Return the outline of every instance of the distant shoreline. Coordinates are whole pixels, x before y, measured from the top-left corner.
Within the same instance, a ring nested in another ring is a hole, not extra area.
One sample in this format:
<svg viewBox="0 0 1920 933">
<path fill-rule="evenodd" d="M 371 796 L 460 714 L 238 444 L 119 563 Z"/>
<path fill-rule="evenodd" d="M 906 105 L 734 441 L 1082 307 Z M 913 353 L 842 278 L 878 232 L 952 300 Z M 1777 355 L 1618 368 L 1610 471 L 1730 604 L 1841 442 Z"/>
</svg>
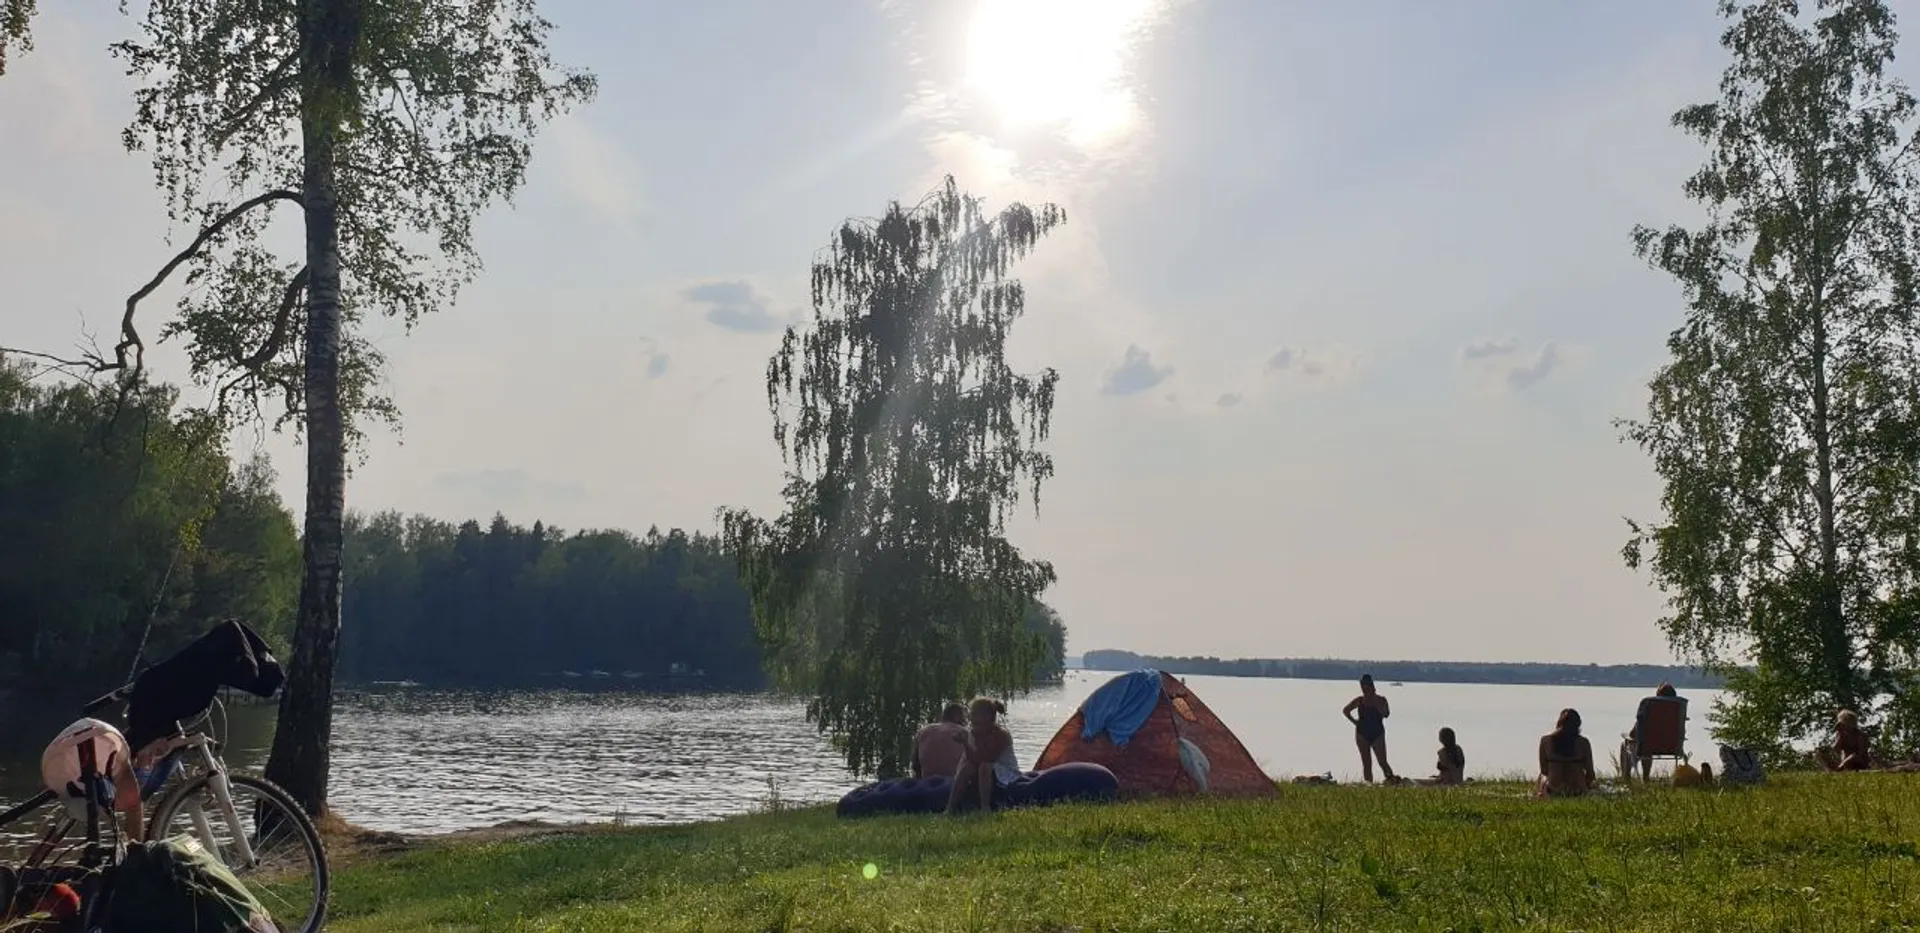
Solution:
<svg viewBox="0 0 1920 933">
<path fill-rule="evenodd" d="M 1079 669 L 1098 671 L 1126 671 L 1149 667 L 1172 674 L 1327 680 L 1354 680 L 1366 673 L 1383 682 L 1459 683 L 1545 686 L 1577 686 L 1652 687 L 1664 682 L 1681 689 L 1723 689 L 1723 679 L 1690 666 L 1648 664 L 1602 665 L 1526 662 L 1373 661 L 1345 659 L 1233 659 L 1151 656 L 1116 650 L 1094 650 L 1067 662 L 1079 661 Z"/>
</svg>

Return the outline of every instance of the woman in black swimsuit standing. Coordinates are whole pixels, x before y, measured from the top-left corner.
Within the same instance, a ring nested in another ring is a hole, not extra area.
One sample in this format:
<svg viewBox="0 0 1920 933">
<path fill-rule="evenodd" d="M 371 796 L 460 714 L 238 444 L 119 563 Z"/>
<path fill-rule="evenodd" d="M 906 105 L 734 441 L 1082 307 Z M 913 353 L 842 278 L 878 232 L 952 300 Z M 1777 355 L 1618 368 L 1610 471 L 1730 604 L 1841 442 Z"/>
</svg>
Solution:
<svg viewBox="0 0 1920 933">
<path fill-rule="evenodd" d="M 1355 726 L 1357 743 L 1362 761 L 1364 781 L 1373 782 L 1373 761 L 1377 759 L 1388 783 L 1397 783 L 1398 779 L 1388 763 L 1386 752 L 1384 720 L 1390 715 L 1390 708 L 1386 698 L 1377 692 L 1371 674 L 1360 677 L 1361 694 L 1343 708 L 1343 715 Z"/>
</svg>

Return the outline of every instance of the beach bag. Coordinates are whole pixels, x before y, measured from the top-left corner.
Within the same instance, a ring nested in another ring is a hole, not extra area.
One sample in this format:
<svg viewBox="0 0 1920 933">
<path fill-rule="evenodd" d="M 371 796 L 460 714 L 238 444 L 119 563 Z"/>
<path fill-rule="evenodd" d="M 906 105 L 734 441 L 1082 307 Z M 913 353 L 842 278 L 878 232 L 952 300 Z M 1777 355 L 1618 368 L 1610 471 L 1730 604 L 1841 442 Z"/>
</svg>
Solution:
<svg viewBox="0 0 1920 933">
<path fill-rule="evenodd" d="M 1758 756 L 1753 750 L 1742 747 L 1734 747 L 1723 744 L 1719 746 L 1719 754 L 1722 765 L 1720 779 L 1724 784 L 1735 785 L 1760 785 L 1766 782 L 1765 773 Z"/>
<path fill-rule="evenodd" d="M 1700 771 L 1685 763 L 1681 763 L 1674 768 L 1671 779 L 1672 785 L 1677 788 L 1688 788 L 1700 786 L 1702 782 L 1702 776 Z"/>
<path fill-rule="evenodd" d="M 105 930 L 114 933 L 280 933 L 267 911 L 229 870 L 190 836 L 181 835 L 159 842 L 133 843 L 115 873 L 111 897 L 107 904 Z"/>
</svg>

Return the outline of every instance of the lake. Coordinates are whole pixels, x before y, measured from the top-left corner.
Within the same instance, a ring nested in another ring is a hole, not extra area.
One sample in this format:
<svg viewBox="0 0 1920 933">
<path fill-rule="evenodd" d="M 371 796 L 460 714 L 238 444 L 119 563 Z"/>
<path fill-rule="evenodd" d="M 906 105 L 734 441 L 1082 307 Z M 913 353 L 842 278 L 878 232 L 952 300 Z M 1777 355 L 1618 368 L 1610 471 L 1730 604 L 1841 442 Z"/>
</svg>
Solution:
<svg viewBox="0 0 1920 933">
<path fill-rule="evenodd" d="M 646 695 L 549 691 L 483 692 L 394 687 L 344 691 L 336 708 L 331 794 L 333 806 L 350 821 L 375 829 L 407 833 L 443 832 L 519 820 L 684 823 L 752 811 L 776 793 L 784 802 L 830 802 L 859 782 L 847 777 L 830 745 L 805 723 L 801 703 L 760 695 Z M 1469 775 L 1507 776 L 1535 771 L 1535 744 L 1564 706 L 1580 710 L 1603 770 L 1646 689 L 1413 683 L 1381 686 L 1395 713 L 1388 721 L 1389 758 L 1409 777 L 1431 774 L 1439 726 L 1454 727 L 1469 758 Z M 1351 729 L 1338 712 L 1358 690 L 1349 682 L 1193 676 L 1186 682 L 1237 734 L 1270 775 L 1324 774 L 1357 781 L 1360 769 Z M 0 709 L 0 806 L 38 792 L 38 751 L 75 713 L 54 709 Z M 1113 673 L 1070 670 L 1064 681 L 1011 703 L 1008 720 L 1023 767 L 1030 764 L 1083 698 Z M 271 739 L 272 706 L 232 708 L 226 739 L 229 764 L 257 771 Z M 1697 757 L 1711 749 L 1705 722 L 1716 691 L 1691 691 L 1690 743 Z"/>
</svg>

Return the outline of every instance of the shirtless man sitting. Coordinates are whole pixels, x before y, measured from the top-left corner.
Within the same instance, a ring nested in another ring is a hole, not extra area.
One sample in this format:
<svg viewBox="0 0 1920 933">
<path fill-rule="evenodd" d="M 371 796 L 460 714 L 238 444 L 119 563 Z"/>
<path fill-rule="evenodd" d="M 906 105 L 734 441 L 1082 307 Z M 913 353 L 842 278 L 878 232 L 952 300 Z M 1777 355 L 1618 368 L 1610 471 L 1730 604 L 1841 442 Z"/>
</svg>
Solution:
<svg viewBox="0 0 1920 933">
<path fill-rule="evenodd" d="M 913 778 L 955 775 L 965 754 L 968 735 L 966 708 L 956 702 L 948 702 L 945 707 L 940 720 L 920 729 L 914 739 L 912 768 Z"/>
</svg>

